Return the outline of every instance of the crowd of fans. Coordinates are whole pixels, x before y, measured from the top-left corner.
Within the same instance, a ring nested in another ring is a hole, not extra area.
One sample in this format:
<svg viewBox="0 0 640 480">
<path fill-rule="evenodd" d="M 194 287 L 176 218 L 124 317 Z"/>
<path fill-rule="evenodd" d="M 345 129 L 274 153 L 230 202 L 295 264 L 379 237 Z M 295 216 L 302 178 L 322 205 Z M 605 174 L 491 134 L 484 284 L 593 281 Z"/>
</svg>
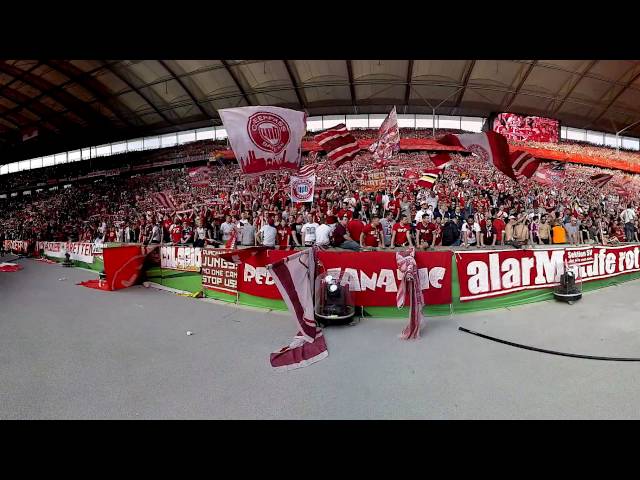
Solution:
<svg viewBox="0 0 640 480">
<path fill-rule="evenodd" d="M 358 250 L 365 248 L 392 248 L 410 245 L 425 248 L 508 245 L 518 248 L 526 245 L 599 243 L 607 245 L 638 240 L 637 196 L 640 178 L 617 171 L 607 171 L 615 177 L 602 188 L 596 187 L 588 177 L 606 170 L 568 163 L 563 176 L 552 185 L 543 185 L 532 179 L 514 182 L 477 157 L 457 155 L 432 188 L 420 188 L 410 174 L 434 167 L 427 154 L 400 152 L 380 176 L 369 153 L 363 152 L 357 159 L 336 169 L 323 157 L 318 160 L 315 199 L 310 203 L 292 204 L 289 198 L 289 173 L 282 173 L 250 178 L 241 176 L 236 162 L 209 161 L 209 183 L 193 185 L 187 167 L 179 166 L 151 173 L 127 174 L 74 183 L 68 188 L 56 187 L 4 200 L 0 212 L 0 239 L 105 242 L 165 243 L 199 246 L 256 245 L 292 247 L 313 245 Z M 154 198 L 157 191 L 169 194 L 175 203 L 175 208 L 165 208 Z"/>
</svg>

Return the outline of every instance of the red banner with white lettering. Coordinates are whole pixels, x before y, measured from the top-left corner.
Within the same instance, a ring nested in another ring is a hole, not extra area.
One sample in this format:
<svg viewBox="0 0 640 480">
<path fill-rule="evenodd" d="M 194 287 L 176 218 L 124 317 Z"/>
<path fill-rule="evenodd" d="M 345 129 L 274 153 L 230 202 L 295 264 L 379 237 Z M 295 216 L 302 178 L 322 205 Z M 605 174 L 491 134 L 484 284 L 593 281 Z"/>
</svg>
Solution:
<svg viewBox="0 0 640 480">
<path fill-rule="evenodd" d="M 201 254 L 201 264 L 202 284 L 203 288 L 235 296 L 237 292 L 238 269 L 236 264 L 219 258 L 219 255 L 233 250 L 231 249 L 218 249 L 204 248 Z"/>
<path fill-rule="evenodd" d="M 354 300 L 357 306 L 395 306 L 399 281 L 395 256 L 395 252 L 343 252 L 319 251 L 318 259 L 326 269 L 336 271 L 346 269 L 352 273 L 352 282 L 349 286 L 354 295 Z M 416 262 L 419 270 L 420 284 L 427 305 L 451 303 L 451 251 L 443 252 L 416 252 Z M 296 252 L 292 250 L 286 251 L 270 250 L 256 254 L 238 267 L 238 288 L 239 292 L 272 299 L 282 299 L 265 266 Z"/>
<path fill-rule="evenodd" d="M 625 246 L 615 247 L 594 246 L 590 247 L 572 247 L 552 249 L 456 252 L 461 302 L 499 296 L 524 290 L 554 287 L 559 284 L 560 276 L 564 271 L 565 260 L 581 281 L 592 281 L 640 271 L 639 257 L 640 250 L 639 246 Z"/>
</svg>

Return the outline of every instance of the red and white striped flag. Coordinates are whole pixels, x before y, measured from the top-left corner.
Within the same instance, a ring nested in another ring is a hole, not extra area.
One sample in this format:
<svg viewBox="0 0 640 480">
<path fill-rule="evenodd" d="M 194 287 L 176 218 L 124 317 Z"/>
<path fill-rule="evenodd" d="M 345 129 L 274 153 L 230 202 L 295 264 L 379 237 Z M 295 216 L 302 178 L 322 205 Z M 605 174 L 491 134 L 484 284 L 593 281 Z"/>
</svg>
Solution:
<svg viewBox="0 0 640 480">
<path fill-rule="evenodd" d="M 415 259 L 415 249 L 411 248 L 404 252 L 396 252 L 397 269 L 402 275 L 401 283 L 397 292 L 396 301 L 398 309 L 404 307 L 407 295 L 409 296 L 410 316 L 409 323 L 403 330 L 400 336 L 403 339 L 415 339 L 419 338 L 420 329 L 423 317 L 422 312 L 424 301 L 420 287 L 420 282 L 417 265 Z"/>
<path fill-rule="evenodd" d="M 237 238 L 237 227 L 234 227 L 232 231 L 230 236 L 225 245 L 225 248 L 230 249 L 234 249 L 236 248 Z"/>
<path fill-rule="evenodd" d="M 475 134 L 464 134 L 460 135 L 450 134 L 446 135 L 437 142 L 443 145 L 461 147 L 475 154 L 484 160 L 492 162 L 497 169 L 515 181 L 517 181 L 517 177 L 512 167 L 511 156 L 506 138 L 502 134 L 492 131 Z M 520 150 L 513 153 L 518 155 L 522 153 Z"/>
<path fill-rule="evenodd" d="M 613 177 L 613 175 L 607 174 L 597 174 L 590 177 L 591 181 L 593 182 L 595 186 L 600 187 L 600 188 L 607 184 Z"/>
<path fill-rule="evenodd" d="M 535 158 L 530 154 L 522 151 L 517 151 L 519 152 L 515 152 L 511 155 L 512 167 L 514 172 L 518 177 L 520 176 L 528 178 L 532 177 L 540 165 L 540 161 Z"/>
<path fill-rule="evenodd" d="M 378 140 L 369 147 L 369 151 L 373 153 L 373 157 L 376 167 L 381 168 L 385 166 L 387 160 L 391 159 L 393 155 L 399 152 L 400 148 L 400 137 L 397 118 L 396 107 L 394 107 L 385 119 L 379 129 Z"/>
<path fill-rule="evenodd" d="M 297 174 L 298 177 L 305 177 L 313 175 L 315 175 L 316 171 L 317 165 L 313 164 L 307 164 L 300 168 L 300 169 L 298 173 Z"/>
<path fill-rule="evenodd" d="M 170 192 L 163 192 L 155 193 L 153 196 L 154 201 L 158 204 L 165 208 L 175 210 L 176 208 L 175 202 Z"/>
<path fill-rule="evenodd" d="M 313 293 L 315 274 L 315 257 L 313 247 L 285 258 L 267 267 L 281 295 L 297 322 L 298 332 L 291 343 L 287 346 L 271 354 L 271 365 L 277 370 L 289 370 L 306 366 L 328 357 L 328 352 L 322 330 L 318 327 L 314 316 Z"/>
<path fill-rule="evenodd" d="M 0 272 L 14 272 L 24 269 L 21 265 L 13 263 L 3 262 L 1 263 L 0 264 Z"/>
<path fill-rule="evenodd" d="M 344 124 L 340 124 L 319 134 L 314 137 L 315 141 L 326 151 L 329 159 L 334 162 L 336 167 L 347 161 L 354 160 L 360 149 L 358 142 L 348 130 Z"/>
</svg>

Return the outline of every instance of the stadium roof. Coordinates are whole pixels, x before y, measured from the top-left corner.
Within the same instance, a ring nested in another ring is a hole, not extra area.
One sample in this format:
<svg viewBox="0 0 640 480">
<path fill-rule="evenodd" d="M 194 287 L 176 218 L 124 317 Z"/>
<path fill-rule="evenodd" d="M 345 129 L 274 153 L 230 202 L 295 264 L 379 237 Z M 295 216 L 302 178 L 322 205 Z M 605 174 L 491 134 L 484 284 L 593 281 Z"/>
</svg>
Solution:
<svg viewBox="0 0 640 480">
<path fill-rule="evenodd" d="M 188 60 L 0 60 L 0 164 L 107 142 L 219 124 L 218 109 L 240 106 L 266 104 L 306 110 L 309 115 L 383 113 L 396 104 L 399 113 L 431 114 L 434 106 L 440 115 L 487 116 L 490 112 L 505 111 L 558 118 L 564 125 L 614 133 L 640 120 L 640 61 L 600 60 Z M 35 127 L 40 132 L 36 138 L 23 143 L 22 134 Z M 625 131 L 625 135 L 640 136 L 640 123 Z"/>
</svg>

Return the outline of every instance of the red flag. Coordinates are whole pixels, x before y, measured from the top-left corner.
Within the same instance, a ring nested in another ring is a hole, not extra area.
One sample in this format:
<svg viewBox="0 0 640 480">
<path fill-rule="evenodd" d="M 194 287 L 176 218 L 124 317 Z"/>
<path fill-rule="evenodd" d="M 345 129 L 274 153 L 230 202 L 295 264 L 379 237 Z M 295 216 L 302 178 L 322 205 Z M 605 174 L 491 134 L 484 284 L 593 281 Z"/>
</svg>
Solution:
<svg viewBox="0 0 640 480">
<path fill-rule="evenodd" d="M 301 177 L 305 177 L 313 175 L 315 175 L 317 166 L 314 164 L 308 164 L 302 167 L 301 167 L 297 175 L 297 176 Z"/>
<path fill-rule="evenodd" d="M 511 156 L 512 166 L 514 173 L 518 176 L 523 176 L 527 178 L 531 178 L 534 174 L 540 165 L 540 161 L 536 159 L 530 154 L 526 152 L 517 151 L 519 152 L 514 152 Z"/>
<path fill-rule="evenodd" d="M 2 262 L 1 264 L 0 262 L 0 272 L 14 272 L 24 269 L 21 265 L 13 263 Z"/>
<path fill-rule="evenodd" d="M 253 246 L 255 247 L 244 248 L 238 249 L 218 255 L 218 257 L 230 262 L 237 264 L 243 263 L 250 257 L 264 251 L 268 247 L 260 246 Z"/>
<path fill-rule="evenodd" d="M 492 162 L 496 168 L 509 177 L 516 181 L 518 180 L 512 167 L 511 156 L 506 138 L 502 135 L 493 131 L 474 134 L 465 134 L 459 135 L 449 134 L 440 139 L 438 143 L 448 146 L 455 146 L 462 147 L 478 156 L 484 160 Z M 521 154 L 520 150 L 514 153 Z"/>
<path fill-rule="evenodd" d="M 593 182 L 595 186 L 600 187 L 600 188 L 607 184 L 613 177 L 613 175 L 607 174 L 597 174 L 590 177 L 591 181 Z"/>
<path fill-rule="evenodd" d="M 156 193 L 153 196 L 154 201 L 158 204 L 165 208 L 169 208 L 170 209 L 175 210 L 176 208 L 175 202 L 172 196 L 168 191 Z"/>
<path fill-rule="evenodd" d="M 359 144 L 353 136 L 348 130 L 344 124 L 340 124 L 319 134 L 314 137 L 315 141 L 326 151 L 329 159 L 334 162 L 336 167 L 347 161 L 354 159 L 360 150 Z"/>
<path fill-rule="evenodd" d="M 369 147 L 369 151 L 373 153 L 373 157 L 376 167 L 380 168 L 384 167 L 387 161 L 400 150 L 400 135 L 398 125 L 396 109 L 394 105 L 394 107 L 385 119 L 379 129 L 378 140 Z"/>
<path fill-rule="evenodd" d="M 441 153 L 434 155 L 430 156 L 430 160 L 432 161 L 436 168 L 443 168 L 451 163 L 452 161 L 450 154 L 446 153 Z"/>
<path fill-rule="evenodd" d="M 416 172 L 413 170 L 408 170 L 403 174 L 403 178 L 407 179 L 411 179 L 414 180 L 420 178 L 420 175 Z"/>
<path fill-rule="evenodd" d="M 322 331 L 316 323 L 314 314 L 313 293 L 315 274 L 315 257 L 313 248 L 309 248 L 303 251 L 282 259 L 267 267 L 274 281 L 290 312 L 297 322 L 298 332 L 291 343 L 287 346 L 271 354 L 271 364 L 275 369 L 288 370 L 307 366 L 327 357 L 328 353 L 325 340 Z"/>
</svg>

